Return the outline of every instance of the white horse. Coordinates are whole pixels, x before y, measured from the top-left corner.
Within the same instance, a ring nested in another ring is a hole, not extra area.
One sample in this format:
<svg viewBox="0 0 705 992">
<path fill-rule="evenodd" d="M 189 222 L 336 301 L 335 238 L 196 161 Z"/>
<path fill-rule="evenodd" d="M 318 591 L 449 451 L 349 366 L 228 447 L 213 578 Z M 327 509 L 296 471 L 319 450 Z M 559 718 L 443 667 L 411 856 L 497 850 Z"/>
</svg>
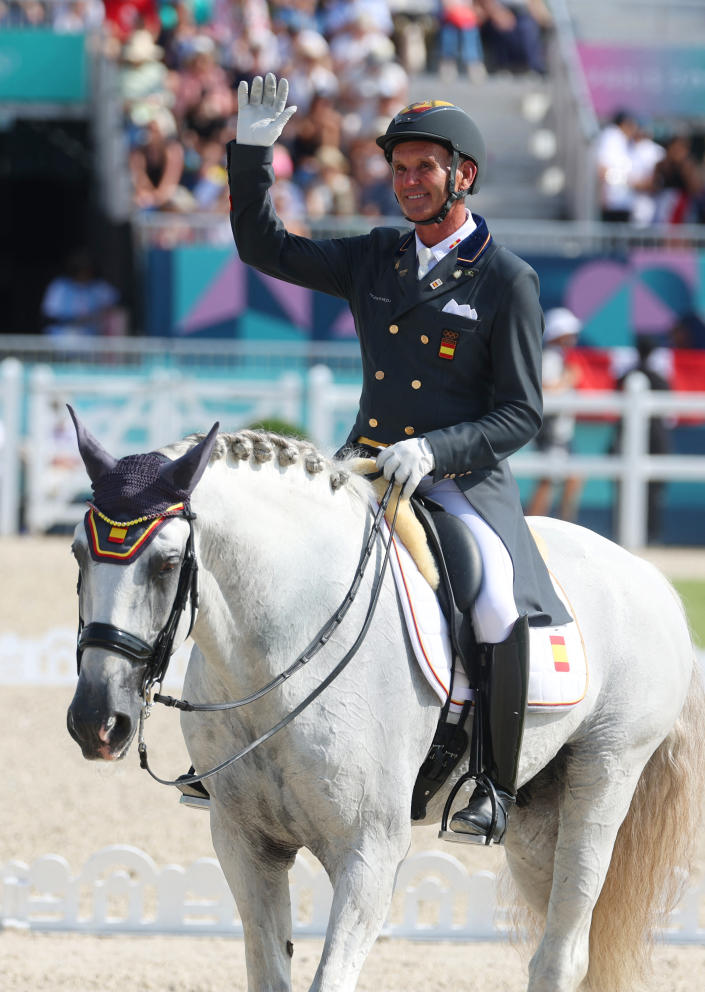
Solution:
<svg viewBox="0 0 705 992">
<path fill-rule="evenodd" d="M 547 561 L 580 619 L 590 667 L 590 685 L 585 699 L 564 714 L 528 713 L 519 776 L 526 800 L 512 812 L 506 843 L 508 867 L 532 910 L 544 919 L 542 936 L 529 966 L 528 992 L 575 992 L 584 980 L 598 992 L 631 988 L 649 935 L 663 920 L 686 879 L 705 786 L 705 708 L 686 619 L 673 588 L 655 568 L 587 529 L 553 520 L 535 519 L 531 524 L 544 543 Z M 169 614 L 190 533 L 198 563 L 198 607 L 183 697 L 193 702 L 232 701 L 259 689 L 288 667 L 337 609 L 353 579 L 372 518 L 369 482 L 349 472 L 347 463 L 327 460 L 306 443 L 245 431 L 183 440 L 163 450 L 182 490 L 194 490 L 190 504 L 196 519 L 167 518 L 141 555 L 121 567 L 91 555 L 83 523 L 78 526 L 73 547 L 81 572 L 80 608 L 85 630 L 78 686 L 68 714 L 68 727 L 87 757 L 114 760 L 124 755 L 138 726 L 145 662 L 138 646 L 155 642 Z M 439 704 L 412 655 L 390 571 L 382 581 L 377 610 L 358 653 L 322 693 L 275 736 L 207 779 L 213 844 L 242 916 L 250 992 L 277 992 L 291 989 L 291 915 L 287 873 L 299 848 L 306 847 L 324 864 L 335 893 L 323 952 L 311 989 L 321 992 L 351 991 L 389 910 L 397 869 L 409 848 L 411 791 L 438 724 Z M 232 710 L 181 714 L 183 733 L 196 771 L 205 772 L 269 731 L 316 689 L 350 648 L 364 622 L 383 551 L 378 540 L 357 595 L 340 625 L 307 665 L 251 705 Z M 81 453 L 94 483 L 116 463 L 78 424 Z M 132 652 L 96 636 L 106 629 L 133 636 Z M 188 635 L 191 607 L 176 616 L 176 646 Z M 452 780 L 430 805 L 426 823 L 437 822 Z"/>
</svg>

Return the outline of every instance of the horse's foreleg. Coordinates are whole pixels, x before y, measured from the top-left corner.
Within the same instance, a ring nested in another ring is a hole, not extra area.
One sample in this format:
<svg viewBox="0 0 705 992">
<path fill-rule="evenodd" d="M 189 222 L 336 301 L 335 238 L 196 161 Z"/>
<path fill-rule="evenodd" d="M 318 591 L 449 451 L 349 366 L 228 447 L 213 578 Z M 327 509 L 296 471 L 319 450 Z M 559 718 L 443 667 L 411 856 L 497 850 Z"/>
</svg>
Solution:
<svg viewBox="0 0 705 992">
<path fill-rule="evenodd" d="M 529 966 L 528 992 L 576 992 L 587 975 L 590 964 L 590 931 L 594 908 L 600 895 L 610 864 L 616 838 L 629 806 L 648 754 L 615 757 L 608 755 L 598 756 L 593 753 L 586 758 L 573 754 L 568 763 L 565 787 L 560 801 L 559 826 L 553 868 L 553 878 L 543 938 Z"/>
<path fill-rule="evenodd" d="M 254 843 L 226 817 L 221 820 L 214 809 L 211 818 L 212 839 L 217 856 L 237 905 L 243 926 L 249 992 L 291 992 L 291 935 L 292 925 L 288 871 L 293 862 L 293 854 L 272 849 L 264 850 L 261 836 Z"/>
<path fill-rule="evenodd" d="M 339 852 L 334 864 L 326 863 L 334 888 L 334 895 L 323 952 L 310 992 L 351 992 L 355 988 L 360 971 L 385 921 L 392 897 L 397 868 L 408 849 L 409 841 L 408 837 L 396 844 L 385 838 L 383 843 L 365 843 L 348 853 Z"/>
</svg>

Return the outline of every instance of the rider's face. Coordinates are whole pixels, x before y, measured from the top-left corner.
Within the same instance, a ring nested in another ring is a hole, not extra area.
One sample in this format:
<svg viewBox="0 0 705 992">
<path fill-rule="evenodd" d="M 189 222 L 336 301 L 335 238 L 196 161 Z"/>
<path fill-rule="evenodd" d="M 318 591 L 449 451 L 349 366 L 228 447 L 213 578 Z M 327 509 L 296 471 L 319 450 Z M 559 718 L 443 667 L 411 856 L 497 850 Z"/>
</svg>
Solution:
<svg viewBox="0 0 705 992">
<path fill-rule="evenodd" d="M 432 141 L 404 141 L 393 148 L 392 157 L 393 188 L 405 216 L 412 222 L 426 219 L 438 213 L 443 206 L 447 197 L 451 155 L 450 151 L 443 146 Z"/>
</svg>

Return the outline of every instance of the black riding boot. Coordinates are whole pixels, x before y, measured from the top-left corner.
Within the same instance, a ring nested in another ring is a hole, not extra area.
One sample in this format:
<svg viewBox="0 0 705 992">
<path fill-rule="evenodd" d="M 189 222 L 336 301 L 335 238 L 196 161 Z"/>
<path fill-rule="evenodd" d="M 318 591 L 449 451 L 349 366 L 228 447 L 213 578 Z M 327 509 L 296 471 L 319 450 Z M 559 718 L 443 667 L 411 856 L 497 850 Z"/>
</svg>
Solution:
<svg viewBox="0 0 705 992">
<path fill-rule="evenodd" d="M 510 810 L 516 800 L 517 778 L 528 690 L 529 668 L 529 634 L 528 619 L 525 615 L 517 620 L 508 638 L 501 643 L 489 646 L 489 671 L 481 691 L 484 714 L 488 726 L 484 741 L 486 775 L 480 776 L 467 807 L 457 812 L 451 820 L 451 830 L 468 835 L 468 841 L 487 844 L 503 842 Z"/>
</svg>

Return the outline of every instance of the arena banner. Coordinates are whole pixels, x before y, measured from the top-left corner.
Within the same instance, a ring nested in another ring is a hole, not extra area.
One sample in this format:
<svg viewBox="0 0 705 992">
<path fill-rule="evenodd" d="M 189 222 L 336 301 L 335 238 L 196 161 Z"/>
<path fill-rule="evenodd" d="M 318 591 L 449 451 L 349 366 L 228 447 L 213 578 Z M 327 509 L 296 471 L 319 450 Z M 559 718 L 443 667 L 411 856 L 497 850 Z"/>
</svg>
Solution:
<svg viewBox="0 0 705 992">
<path fill-rule="evenodd" d="M 151 249 L 147 255 L 145 295 L 145 322 L 149 335 L 270 340 L 352 340 L 356 332 L 345 301 L 280 282 L 243 264 L 230 246 L 187 245 L 169 249 Z M 539 275 L 543 310 L 567 305 L 582 320 L 581 345 L 598 349 L 632 345 L 636 335 L 654 335 L 661 344 L 673 344 L 683 348 L 705 348 L 705 323 L 697 316 L 705 314 L 705 252 L 649 250 L 642 249 L 623 254 L 585 256 L 575 259 L 553 256 L 527 257 Z M 686 321 L 679 341 L 672 340 L 675 330 Z"/>
<path fill-rule="evenodd" d="M 705 48 L 700 44 L 692 47 L 676 46 L 633 46 L 578 43 L 578 51 L 595 111 L 603 119 L 612 116 L 617 110 L 629 110 L 650 120 L 661 117 L 701 117 L 705 104 Z"/>
<path fill-rule="evenodd" d="M 34 103 L 62 104 L 83 102 L 87 99 L 88 85 L 84 34 L 56 34 L 52 30 L 38 28 L 33 30 L 9 29 L 0 31 L 0 101 L 25 104 Z"/>
</svg>

